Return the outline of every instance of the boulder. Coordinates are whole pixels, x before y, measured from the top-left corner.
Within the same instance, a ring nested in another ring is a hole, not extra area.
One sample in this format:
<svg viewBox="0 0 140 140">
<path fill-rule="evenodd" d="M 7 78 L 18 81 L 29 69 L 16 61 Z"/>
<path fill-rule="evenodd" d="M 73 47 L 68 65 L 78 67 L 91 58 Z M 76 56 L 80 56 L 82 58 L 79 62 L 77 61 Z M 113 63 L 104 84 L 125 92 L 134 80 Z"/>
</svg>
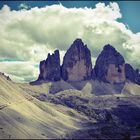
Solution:
<svg viewBox="0 0 140 140">
<path fill-rule="evenodd" d="M 62 78 L 66 81 L 79 81 L 91 79 L 91 73 L 92 69 L 91 56 L 90 50 L 88 49 L 86 45 L 85 46 L 81 39 L 76 39 L 67 51 L 64 57 L 61 71 Z"/>
</svg>

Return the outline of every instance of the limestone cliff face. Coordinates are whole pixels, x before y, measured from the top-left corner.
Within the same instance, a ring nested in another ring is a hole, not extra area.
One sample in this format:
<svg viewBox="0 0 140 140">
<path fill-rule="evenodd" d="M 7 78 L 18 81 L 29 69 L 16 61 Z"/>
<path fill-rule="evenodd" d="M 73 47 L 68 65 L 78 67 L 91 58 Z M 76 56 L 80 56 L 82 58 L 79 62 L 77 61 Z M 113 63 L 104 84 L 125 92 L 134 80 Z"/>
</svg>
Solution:
<svg viewBox="0 0 140 140">
<path fill-rule="evenodd" d="M 125 81 L 125 61 L 122 55 L 118 52 L 117 52 L 115 48 L 108 44 L 109 45 L 105 45 L 102 52 L 101 52 L 96 61 L 96 63 L 93 71 L 95 76 L 96 76 L 96 80 L 97 78 L 100 82 L 101 81 L 112 83 L 120 83 Z M 93 77 L 94 79 L 94 76 Z"/>
<path fill-rule="evenodd" d="M 91 60 L 91 56 L 90 51 L 87 47 L 86 44 L 85 46 L 81 39 L 76 39 L 66 53 L 64 57 L 61 71 L 62 74 L 62 78 L 66 81 L 77 81 L 86 80 L 91 78 L 92 65 Z"/>
<path fill-rule="evenodd" d="M 47 59 L 40 62 L 40 73 L 38 79 L 39 80 L 44 80 L 53 81 L 57 81 L 61 79 L 60 70 L 60 59 L 59 52 L 57 49 L 51 56 L 49 53 Z"/>
<path fill-rule="evenodd" d="M 113 83 L 120 83 L 125 81 L 125 64 L 123 64 L 117 67 L 115 64 L 109 64 L 107 72 L 107 75 L 105 77 L 108 82 Z"/>
</svg>

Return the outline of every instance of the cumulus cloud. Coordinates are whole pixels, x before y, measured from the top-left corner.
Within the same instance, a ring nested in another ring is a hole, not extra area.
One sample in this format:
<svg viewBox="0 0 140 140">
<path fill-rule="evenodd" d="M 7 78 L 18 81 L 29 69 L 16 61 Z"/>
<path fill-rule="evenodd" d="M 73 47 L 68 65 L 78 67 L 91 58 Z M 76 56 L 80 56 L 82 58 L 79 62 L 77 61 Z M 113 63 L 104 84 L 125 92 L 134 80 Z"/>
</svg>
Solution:
<svg viewBox="0 0 140 140">
<path fill-rule="evenodd" d="M 5 73 L 5 74 L 10 76 L 10 77 L 13 81 L 26 82 L 30 81 L 31 80 L 36 80 L 38 72 L 39 72 L 38 67 L 38 62 L 37 64 L 29 62 L 13 62 L 9 61 L 11 62 L 5 61 L 7 62 L 0 62 L 1 67 L 2 66 L 1 68 L 1 72 Z"/>
<path fill-rule="evenodd" d="M 95 62 L 96 58 L 102 49 L 105 44 L 112 44 L 125 58 L 126 62 L 130 63 L 135 67 L 140 68 L 140 60 L 137 59 L 139 55 L 140 47 L 140 33 L 135 34 L 122 23 L 117 21 L 117 19 L 122 18 L 119 7 L 117 3 L 113 2 L 106 6 L 104 3 L 98 3 L 95 8 L 67 8 L 61 5 L 56 5 L 48 6 L 41 8 L 36 7 L 26 10 L 27 9 L 15 11 L 16 10 L 12 10 L 5 4 L 0 11 L 0 48 L 0 64 L 0 71 L 4 71 L 8 74 L 13 76 L 15 80 L 20 81 L 30 81 L 37 78 L 38 72 L 36 65 L 40 63 L 38 62 L 46 58 L 48 52 L 53 52 L 57 47 L 60 51 L 61 57 L 61 62 L 65 52 L 76 38 L 81 38 L 91 51 L 92 55 L 93 65 Z M 13 62 L 5 62 L 10 59 Z M 14 60 L 18 61 L 14 65 Z"/>
<path fill-rule="evenodd" d="M 22 3 L 17 7 L 20 9 L 29 9 L 31 7 L 26 4 L 27 3 Z"/>
</svg>

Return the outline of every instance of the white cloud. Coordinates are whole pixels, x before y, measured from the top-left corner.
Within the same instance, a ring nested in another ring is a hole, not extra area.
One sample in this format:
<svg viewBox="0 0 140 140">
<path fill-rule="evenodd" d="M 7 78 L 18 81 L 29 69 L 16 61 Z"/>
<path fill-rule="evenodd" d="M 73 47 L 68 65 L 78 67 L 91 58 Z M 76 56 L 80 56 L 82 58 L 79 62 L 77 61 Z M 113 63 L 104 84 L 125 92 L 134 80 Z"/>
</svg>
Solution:
<svg viewBox="0 0 140 140">
<path fill-rule="evenodd" d="M 31 7 L 26 4 L 27 3 L 22 3 L 17 7 L 20 9 L 29 9 Z"/>
<path fill-rule="evenodd" d="M 1 72 L 5 73 L 5 74 L 10 76 L 10 77 L 13 81 L 26 82 L 32 80 L 36 80 L 39 70 L 38 69 L 38 62 L 37 64 L 29 62 L 11 62 L 5 61 L 7 62 L 0 62 L 1 67 L 2 65 L 1 70 Z"/>
<path fill-rule="evenodd" d="M 104 45 L 109 43 L 113 45 L 125 57 L 126 61 L 131 63 L 135 66 L 140 67 L 140 60 L 138 60 L 139 53 L 140 47 L 140 33 L 135 34 L 122 23 L 118 22 L 117 19 L 122 17 L 119 7 L 117 3 L 113 2 L 106 6 L 104 3 L 98 3 L 95 8 L 66 8 L 61 5 L 57 5 L 47 6 L 43 8 L 39 8 L 37 7 L 27 10 L 26 9 L 17 11 L 11 10 L 6 4 L 0 11 L 0 60 L 4 62 L 0 62 L 0 71 L 4 71 L 8 74 L 10 74 L 18 81 L 29 81 L 38 77 L 38 68 L 33 65 L 39 64 L 39 61 L 46 59 L 48 52 L 53 52 L 57 47 L 60 51 L 61 57 L 61 62 L 65 52 L 76 38 L 82 38 L 85 43 L 91 51 L 93 57 L 92 60 L 94 61 L 102 49 Z M 8 63 L 4 61 L 5 60 L 11 60 L 26 61 L 23 63 L 16 62 L 16 65 L 12 63 Z M 15 67 L 22 72 L 18 74 L 14 68 Z M 28 72 L 30 74 L 28 77 Z M 20 64 L 20 68 L 18 67 Z M 23 77 L 23 79 L 20 78 Z"/>
</svg>

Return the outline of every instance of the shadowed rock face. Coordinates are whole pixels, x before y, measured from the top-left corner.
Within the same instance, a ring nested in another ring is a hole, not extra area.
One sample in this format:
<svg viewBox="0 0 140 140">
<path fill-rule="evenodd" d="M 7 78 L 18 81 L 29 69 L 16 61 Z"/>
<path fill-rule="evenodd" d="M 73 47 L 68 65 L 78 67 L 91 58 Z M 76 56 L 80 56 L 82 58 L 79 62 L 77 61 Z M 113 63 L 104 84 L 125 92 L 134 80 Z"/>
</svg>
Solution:
<svg viewBox="0 0 140 140">
<path fill-rule="evenodd" d="M 127 79 L 134 83 L 139 84 L 140 84 L 140 76 L 139 71 L 137 68 L 136 70 L 129 64 L 125 64 L 125 71 L 126 79 Z"/>
<path fill-rule="evenodd" d="M 139 69 L 136 69 L 135 72 L 135 83 L 140 85 L 140 76 Z"/>
<path fill-rule="evenodd" d="M 66 81 L 77 81 L 86 80 L 91 78 L 92 65 L 91 60 L 91 56 L 90 51 L 87 47 L 86 44 L 85 46 L 81 39 L 76 39 L 66 53 L 64 57 L 64 58 L 62 66 L 62 78 Z"/>
<path fill-rule="evenodd" d="M 135 71 L 131 65 L 129 64 L 125 64 L 125 71 L 126 79 L 130 80 L 131 82 L 135 82 Z"/>
<path fill-rule="evenodd" d="M 53 53 L 55 54 L 50 55 L 49 53 L 47 59 L 40 62 L 40 73 L 38 79 L 39 80 L 44 80 L 53 81 L 57 81 L 61 79 L 60 70 L 60 60 L 59 51 L 57 50 Z"/>
<path fill-rule="evenodd" d="M 96 61 L 96 62 L 93 72 L 94 72 L 93 77 L 96 76 L 96 80 L 97 79 L 101 81 L 113 83 L 120 83 L 125 81 L 125 61 L 122 55 L 118 52 L 117 52 L 115 48 L 108 44 L 109 45 L 105 45 L 102 52 L 101 52 Z"/>
</svg>

